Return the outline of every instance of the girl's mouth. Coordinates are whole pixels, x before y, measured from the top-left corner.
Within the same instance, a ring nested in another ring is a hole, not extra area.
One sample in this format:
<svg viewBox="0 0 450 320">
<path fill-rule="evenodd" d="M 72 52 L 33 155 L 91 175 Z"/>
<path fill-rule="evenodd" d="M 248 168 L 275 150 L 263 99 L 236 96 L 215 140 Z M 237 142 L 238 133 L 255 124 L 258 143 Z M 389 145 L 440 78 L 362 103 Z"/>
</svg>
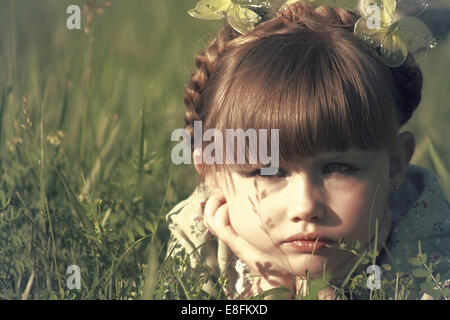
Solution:
<svg viewBox="0 0 450 320">
<path fill-rule="evenodd" d="M 330 246 L 333 241 L 327 238 L 323 237 L 317 233 L 313 232 L 308 234 L 297 234 L 290 237 L 281 242 L 281 246 L 288 248 L 297 252 L 317 252 L 322 250 Z"/>
<path fill-rule="evenodd" d="M 295 251 L 300 252 L 317 252 L 329 247 L 330 242 L 321 240 L 316 241 L 312 240 L 292 240 L 294 241 L 285 242 L 281 245 Z"/>
</svg>

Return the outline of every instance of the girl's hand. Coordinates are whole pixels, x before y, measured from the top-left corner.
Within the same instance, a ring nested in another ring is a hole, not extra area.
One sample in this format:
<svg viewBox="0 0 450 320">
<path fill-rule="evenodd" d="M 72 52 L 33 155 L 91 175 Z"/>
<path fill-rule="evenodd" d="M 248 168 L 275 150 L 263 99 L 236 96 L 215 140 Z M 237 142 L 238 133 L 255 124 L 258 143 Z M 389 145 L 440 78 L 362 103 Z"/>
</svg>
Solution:
<svg viewBox="0 0 450 320">
<path fill-rule="evenodd" d="M 216 193 L 209 198 L 205 205 L 204 214 L 204 222 L 209 231 L 228 246 L 234 253 L 238 257 L 251 269 L 253 275 L 254 285 L 254 289 L 258 292 L 252 292 L 258 294 L 273 288 L 284 287 L 290 289 L 294 294 L 295 276 L 290 274 L 273 263 L 268 255 L 256 248 L 238 234 L 236 232 L 231 225 L 229 217 L 228 206 L 225 198 L 222 193 Z M 283 298 L 289 298 L 293 295 L 289 295 Z"/>
</svg>

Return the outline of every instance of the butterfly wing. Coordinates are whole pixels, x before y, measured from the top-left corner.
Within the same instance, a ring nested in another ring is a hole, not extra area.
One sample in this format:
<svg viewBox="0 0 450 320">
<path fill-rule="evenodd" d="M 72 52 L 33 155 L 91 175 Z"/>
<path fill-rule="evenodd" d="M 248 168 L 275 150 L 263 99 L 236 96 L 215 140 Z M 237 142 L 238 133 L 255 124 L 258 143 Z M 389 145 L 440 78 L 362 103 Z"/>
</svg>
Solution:
<svg viewBox="0 0 450 320">
<path fill-rule="evenodd" d="M 413 17 L 406 17 L 398 20 L 398 27 L 396 33 L 406 44 L 409 52 L 413 52 L 423 47 L 433 47 L 436 41 L 434 38 L 432 33 L 426 24 L 417 18 Z"/>
<path fill-rule="evenodd" d="M 378 29 L 379 28 L 369 28 L 370 25 L 368 21 L 369 17 L 362 16 L 355 24 L 354 29 L 354 35 L 362 39 L 372 47 L 376 47 L 380 46 L 387 32 L 388 28 L 387 26 L 382 26 Z"/>
<path fill-rule="evenodd" d="M 408 54 L 408 49 L 406 44 L 398 34 L 397 32 L 393 32 L 393 33 L 386 35 L 383 40 L 380 46 L 380 54 L 382 58 L 387 65 L 391 67 L 397 67 L 401 65 L 406 59 Z"/>
<path fill-rule="evenodd" d="M 247 8 L 253 11 L 259 15 L 261 19 L 268 20 L 272 19 L 274 17 L 277 10 L 276 8 L 281 6 L 281 4 L 286 0 L 275 0 L 271 1 L 263 0 L 234 0 L 233 2 L 238 5 L 242 8 Z"/>
<path fill-rule="evenodd" d="M 221 19 L 225 16 L 224 12 L 226 12 L 232 4 L 231 0 L 203 0 L 198 2 L 195 8 L 188 11 L 188 12 L 192 17 L 207 20 L 216 20 Z"/>
<path fill-rule="evenodd" d="M 396 9 L 396 0 L 361 0 L 359 6 L 360 10 L 364 16 L 369 16 L 374 14 L 374 10 L 372 6 L 377 6 L 379 10 L 380 14 L 381 24 L 387 25 L 392 24 L 394 18 L 394 14 Z"/>
<path fill-rule="evenodd" d="M 355 25 L 354 30 L 354 34 L 364 40 L 373 47 L 377 47 L 381 45 L 392 23 L 396 6 L 396 0 L 361 0 L 359 4 L 359 10 L 362 14 L 362 16 Z"/>
<path fill-rule="evenodd" d="M 235 5 L 233 4 L 227 12 L 227 19 L 229 24 L 237 31 L 242 34 L 243 34 L 251 30 L 257 22 L 261 19 L 259 15 L 253 11 L 247 8 L 240 7 L 239 5 Z"/>
<path fill-rule="evenodd" d="M 241 4 L 241 7 L 245 7 L 249 8 L 254 11 L 260 13 L 264 18 L 264 20 L 269 20 L 275 17 L 278 11 L 292 3 L 299 1 L 297 0 L 274 0 L 270 1 L 262 0 L 248 0 L 242 1 L 237 0 L 236 4 Z"/>
</svg>

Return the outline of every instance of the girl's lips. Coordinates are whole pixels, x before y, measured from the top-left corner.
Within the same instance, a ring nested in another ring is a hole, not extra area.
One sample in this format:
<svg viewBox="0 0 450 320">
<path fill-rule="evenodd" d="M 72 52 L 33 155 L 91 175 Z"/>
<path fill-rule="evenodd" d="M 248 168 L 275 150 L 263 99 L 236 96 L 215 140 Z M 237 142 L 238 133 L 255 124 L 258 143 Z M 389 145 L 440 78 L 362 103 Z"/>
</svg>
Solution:
<svg viewBox="0 0 450 320">
<path fill-rule="evenodd" d="M 326 248 L 329 243 L 328 241 L 324 241 L 320 240 L 319 241 L 311 240 L 293 240 L 295 241 L 283 242 L 282 245 L 284 246 L 299 252 L 317 252 Z"/>
<path fill-rule="evenodd" d="M 333 242 L 330 239 L 323 237 L 317 233 L 313 232 L 308 234 L 300 234 L 294 235 L 281 242 L 281 246 L 296 250 L 298 252 L 317 252 L 324 249 Z"/>
</svg>

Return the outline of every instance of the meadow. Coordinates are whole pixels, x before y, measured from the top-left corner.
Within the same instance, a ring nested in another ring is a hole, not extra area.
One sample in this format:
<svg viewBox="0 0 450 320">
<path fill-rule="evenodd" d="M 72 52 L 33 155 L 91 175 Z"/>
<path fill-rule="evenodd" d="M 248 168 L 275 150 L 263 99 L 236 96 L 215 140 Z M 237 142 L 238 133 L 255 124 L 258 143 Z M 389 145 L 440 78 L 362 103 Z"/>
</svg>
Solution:
<svg viewBox="0 0 450 320">
<path fill-rule="evenodd" d="M 223 22 L 195 20 L 186 11 L 194 7 L 196 0 L 128 1 L 95 1 L 100 7 L 86 6 L 91 1 L 41 0 L 5 0 L 0 3 L 0 299 L 223 299 L 220 287 L 217 296 L 209 296 L 201 290 L 204 276 L 185 278 L 176 266 L 186 262 L 166 258 L 166 245 L 169 235 L 164 216 L 176 203 L 190 195 L 195 188 L 197 176 L 192 166 L 172 164 L 170 155 L 174 143 L 170 141 L 171 131 L 184 126 L 184 87 L 194 69 L 194 56 L 217 32 Z M 412 162 L 430 169 L 436 174 L 448 197 L 450 193 L 448 126 L 450 122 L 450 84 L 448 72 L 450 65 L 450 37 L 446 36 L 430 52 L 416 54 L 425 77 L 422 104 L 405 128 L 416 134 L 417 149 Z M 68 30 L 66 26 L 66 7 L 77 2 L 83 9 L 81 30 Z M 81 290 L 71 290 L 66 285 L 67 267 L 78 264 L 81 271 Z M 363 285 L 366 274 L 347 279 L 348 290 L 356 291 Z M 408 292 L 415 284 L 406 279 L 398 286 L 398 299 L 408 298 Z M 382 299 L 395 282 L 383 283 L 384 290 L 371 293 L 370 298 Z"/>
</svg>

